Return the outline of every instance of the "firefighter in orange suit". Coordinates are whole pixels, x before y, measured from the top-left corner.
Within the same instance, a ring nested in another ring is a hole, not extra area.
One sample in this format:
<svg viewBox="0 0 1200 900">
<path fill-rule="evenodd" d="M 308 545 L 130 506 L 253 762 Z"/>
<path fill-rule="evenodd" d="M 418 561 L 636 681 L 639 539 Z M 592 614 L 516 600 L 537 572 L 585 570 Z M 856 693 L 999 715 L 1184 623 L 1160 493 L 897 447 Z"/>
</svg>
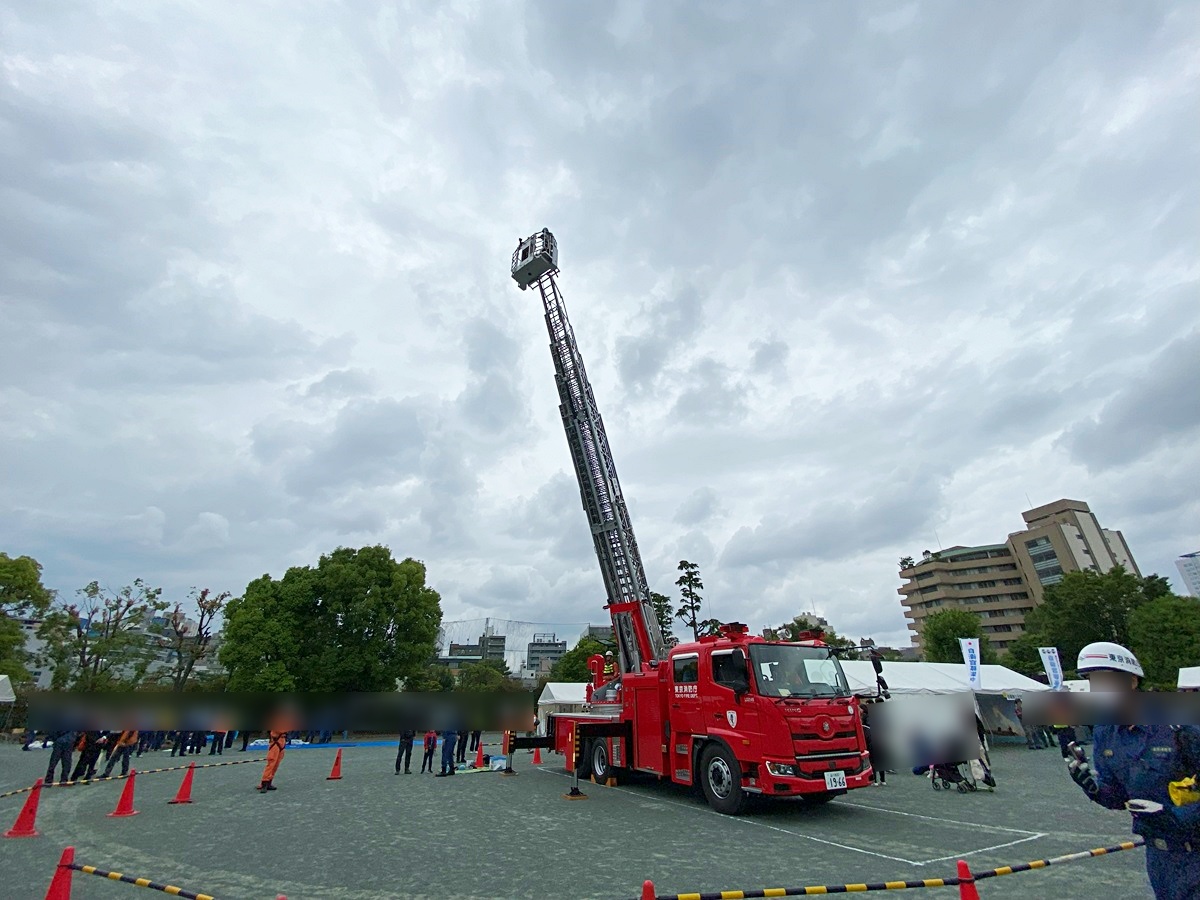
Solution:
<svg viewBox="0 0 1200 900">
<path fill-rule="evenodd" d="M 273 780 L 284 754 L 287 741 L 287 731 L 268 731 L 269 746 L 266 765 L 264 771 L 261 784 L 257 790 L 261 793 L 276 790 L 273 784 Z"/>
</svg>

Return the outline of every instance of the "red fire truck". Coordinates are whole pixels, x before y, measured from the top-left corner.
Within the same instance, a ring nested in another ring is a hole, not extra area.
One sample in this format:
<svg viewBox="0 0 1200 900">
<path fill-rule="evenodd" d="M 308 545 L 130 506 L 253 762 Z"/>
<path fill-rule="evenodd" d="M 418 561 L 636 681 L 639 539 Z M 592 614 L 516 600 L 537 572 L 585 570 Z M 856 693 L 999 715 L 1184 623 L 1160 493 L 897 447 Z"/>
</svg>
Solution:
<svg viewBox="0 0 1200 900">
<path fill-rule="evenodd" d="M 644 772 L 700 789 L 711 807 L 728 815 L 743 812 L 750 795 L 797 797 L 820 803 L 873 781 L 858 703 L 849 688 L 837 655 L 814 634 L 796 643 L 769 642 L 736 623 L 721 626 L 719 634 L 669 648 L 649 601 L 648 585 L 603 424 L 556 279 L 558 252 L 554 236 L 546 229 L 520 241 L 512 259 L 512 276 L 522 290 L 536 286 L 543 302 L 560 401 L 560 411 L 605 586 L 619 660 L 618 674 L 605 678 L 603 657 L 589 660 L 593 678 L 587 712 L 549 715 L 544 738 L 521 745 L 543 744 L 566 756 L 568 768 L 603 781 L 624 771 Z"/>
</svg>

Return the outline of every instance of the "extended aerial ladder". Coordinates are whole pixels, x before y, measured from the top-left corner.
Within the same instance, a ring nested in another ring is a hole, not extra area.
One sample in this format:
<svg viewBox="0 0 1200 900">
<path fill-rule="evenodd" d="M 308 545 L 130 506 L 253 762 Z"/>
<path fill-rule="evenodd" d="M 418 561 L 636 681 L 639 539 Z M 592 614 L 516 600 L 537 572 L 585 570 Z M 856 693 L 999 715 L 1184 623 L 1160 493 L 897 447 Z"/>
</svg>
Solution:
<svg viewBox="0 0 1200 900">
<path fill-rule="evenodd" d="M 556 278 L 559 273 L 557 243 L 547 228 L 519 242 L 512 258 L 511 275 L 522 290 L 535 286 L 542 298 L 560 401 L 560 411 L 607 596 L 606 608 L 610 611 L 618 646 L 621 672 L 640 672 L 645 664 L 664 660 L 668 649 L 650 600 L 648 584 L 604 427 Z"/>
</svg>

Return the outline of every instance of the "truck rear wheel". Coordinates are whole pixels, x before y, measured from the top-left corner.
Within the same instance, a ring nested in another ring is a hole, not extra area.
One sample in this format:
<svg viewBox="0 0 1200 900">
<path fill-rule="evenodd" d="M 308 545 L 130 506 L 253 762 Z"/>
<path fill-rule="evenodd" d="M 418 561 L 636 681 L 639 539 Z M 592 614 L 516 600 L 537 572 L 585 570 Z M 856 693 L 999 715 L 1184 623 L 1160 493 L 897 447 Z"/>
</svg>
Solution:
<svg viewBox="0 0 1200 900">
<path fill-rule="evenodd" d="M 592 774 L 598 783 L 602 783 L 613 775 L 613 770 L 610 762 L 607 741 L 601 738 L 595 740 L 592 744 L 590 757 Z"/>
<path fill-rule="evenodd" d="M 738 815 L 744 811 L 749 797 L 741 787 L 741 767 L 732 751 L 723 745 L 714 743 L 705 748 L 701 754 L 699 780 L 706 800 L 713 809 L 723 814 Z"/>
</svg>

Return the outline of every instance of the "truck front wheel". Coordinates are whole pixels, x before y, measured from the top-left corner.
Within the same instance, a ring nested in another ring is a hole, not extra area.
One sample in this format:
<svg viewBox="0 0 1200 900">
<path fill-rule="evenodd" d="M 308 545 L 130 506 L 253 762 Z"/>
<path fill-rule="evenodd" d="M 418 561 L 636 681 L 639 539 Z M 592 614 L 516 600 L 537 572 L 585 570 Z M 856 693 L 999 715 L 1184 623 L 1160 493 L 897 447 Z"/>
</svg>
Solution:
<svg viewBox="0 0 1200 900">
<path fill-rule="evenodd" d="M 738 815 L 744 811 L 749 797 L 741 787 L 741 770 L 740 765 L 731 750 L 720 744 L 711 744 L 702 751 L 700 762 L 700 783 L 706 800 L 713 809 L 723 814 Z"/>
</svg>

